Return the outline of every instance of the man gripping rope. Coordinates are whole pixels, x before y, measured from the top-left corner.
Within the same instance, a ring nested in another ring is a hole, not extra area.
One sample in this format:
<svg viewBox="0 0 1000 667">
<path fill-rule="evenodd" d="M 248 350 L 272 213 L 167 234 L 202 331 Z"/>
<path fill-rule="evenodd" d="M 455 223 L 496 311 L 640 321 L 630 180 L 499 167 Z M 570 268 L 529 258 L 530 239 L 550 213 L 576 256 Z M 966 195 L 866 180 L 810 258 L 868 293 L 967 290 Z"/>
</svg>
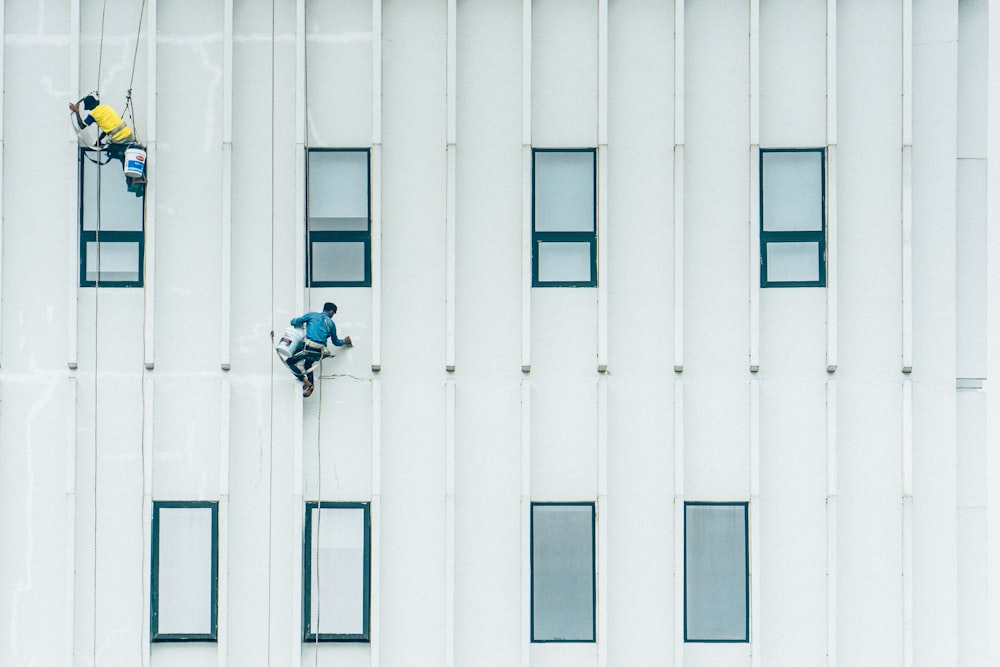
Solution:
<svg viewBox="0 0 1000 667">
<path fill-rule="evenodd" d="M 308 397 L 314 392 L 314 369 L 319 363 L 323 355 L 327 339 L 331 340 L 334 346 L 353 346 L 350 336 L 341 339 L 337 337 L 336 326 L 332 319 L 337 310 L 336 304 L 327 301 L 323 308 L 323 312 L 310 312 L 290 321 L 291 326 L 298 327 L 305 325 L 306 329 L 303 349 L 286 359 L 286 363 L 296 378 L 303 382 L 303 396 Z M 305 362 L 304 370 L 299 367 L 300 362 Z"/>
</svg>

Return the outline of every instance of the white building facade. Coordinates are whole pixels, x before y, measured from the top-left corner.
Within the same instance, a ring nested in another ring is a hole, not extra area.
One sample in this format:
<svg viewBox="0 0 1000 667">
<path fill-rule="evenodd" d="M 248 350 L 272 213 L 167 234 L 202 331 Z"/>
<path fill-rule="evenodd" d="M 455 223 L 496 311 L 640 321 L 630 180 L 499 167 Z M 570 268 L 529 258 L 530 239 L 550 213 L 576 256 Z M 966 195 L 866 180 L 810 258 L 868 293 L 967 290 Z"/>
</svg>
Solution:
<svg viewBox="0 0 1000 667">
<path fill-rule="evenodd" d="M 1000 665 L 1000 163 L 1000 6 L 983 0 L 2 0 L 0 292 L 0 665 L 593 667 Z M 148 154 L 143 196 L 126 192 L 119 162 L 95 166 L 66 121 L 66 104 L 94 90 L 125 115 Z M 309 399 L 273 350 L 290 319 L 335 301 L 338 334 L 354 341 L 324 363 Z"/>
</svg>

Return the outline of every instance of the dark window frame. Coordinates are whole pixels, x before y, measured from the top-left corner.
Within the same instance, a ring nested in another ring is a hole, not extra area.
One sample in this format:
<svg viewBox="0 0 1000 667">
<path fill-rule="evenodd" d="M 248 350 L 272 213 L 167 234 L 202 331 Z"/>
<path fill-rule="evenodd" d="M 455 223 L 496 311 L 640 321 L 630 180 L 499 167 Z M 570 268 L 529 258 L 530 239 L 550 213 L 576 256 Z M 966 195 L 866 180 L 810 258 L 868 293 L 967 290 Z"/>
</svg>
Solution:
<svg viewBox="0 0 1000 667">
<path fill-rule="evenodd" d="M 310 287 L 372 287 L 372 244 L 371 240 L 372 226 L 371 148 L 334 148 L 328 147 L 318 148 L 310 147 L 305 150 L 306 226 L 306 285 Z M 311 229 L 309 204 L 310 180 L 311 176 L 309 164 L 310 155 L 314 153 L 331 153 L 333 152 L 362 152 L 366 154 L 367 174 L 367 231 L 352 230 L 348 231 L 315 231 Z M 357 243 L 364 243 L 364 280 L 346 281 L 333 281 L 313 280 L 313 243 Z"/>
<path fill-rule="evenodd" d="M 760 264 L 760 284 L 761 288 L 806 287 L 826 287 L 827 278 L 826 234 L 827 224 L 826 201 L 826 148 L 760 148 L 758 166 L 759 194 Z M 764 219 L 765 205 L 764 190 L 765 184 L 764 157 L 766 153 L 805 153 L 808 152 L 820 153 L 820 180 L 821 194 L 819 203 L 821 211 L 821 230 L 764 231 Z M 818 279 L 814 281 L 767 281 L 767 244 L 789 243 L 806 242 L 818 244 Z"/>
<path fill-rule="evenodd" d="M 78 152 L 78 220 L 79 242 L 79 287 L 121 287 L 128 288 L 144 286 L 145 255 L 145 191 L 141 197 L 143 201 L 142 212 L 141 229 L 129 231 L 113 230 L 85 230 L 85 164 L 89 160 L 101 168 L 109 163 L 100 161 L 106 153 L 81 147 Z M 100 276 L 99 263 L 95 281 L 87 279 L 87 246 L 90 242 L 98 243 L 98 253 L 101 244 L 118 242 L 138 243 L 138 257 L 137 280 L 129 281 L 103 280 Z"/>
<path fill-rule="evenodd" d="M 530 573 L 530 589 L 531 643 L 572 643 L 576 644 L 597 643 L 598 589 L 597 572 L 597 507 L 595 502 L 585 501 L 575 501 L 573 502 L 530 502 L 530 522 L 529 531 L 531 538 L 529 549 Z M 591 511 L 591 552 L 592 574 L 592 589 L 591 612 L 592 626 L 590 639 L 536 639 L 535 634 L 535 587 L 534 582 L 535 572 L 534 527 L 534 509 L 538 506 L 578 507 L 589 507 Z"/>
<path fill-rule="evenodd" d="M 598 169 L 597 148 L 532 148 L 532 182 L 531 219 L 532 231 L 532 287 L 596 287 L 598 279 L 597 266 L 598 220 L 598 203 L 597 199 L 598 181 Z M 591 153 L 593 158 L 592 188 L 594 217 L 592 231 L 536 231 L 535 224 L 536 168 L 535 159 L 538 153 Z M 586 281 L 540 281 L 539 276 L 539 248 L 541 243 L 568 242 L 575 243 L 584 242 L 589 243 L 590 255 L 590 279 Z"/>
<path fill-rule="evenodd" d="M 749 502 L 741 501 L 728 502 L 724 501 L 715 502 L 701 501 L 684 501 L 684 508 L 684 607 L 684 643 L 750 643 L 751 609 L 750 533 L 749 528 Z M 746 575 L 745 584 L 745 619 L 744 638 L 732 639 L 699 639 L 690 637 L 688 627 L 688 554 L 687 543 L 688 539 L 687 510 L 688 506 L 742 507 L 744 511 L 744 539 L 745 555 L 744 566 Z"/>
<path fill-rule="evenodd" d="M 218 595 L 219 563 L 219 501 L 153 501 L 151 539 L 150 642 L 218 642 Z M 159 623 L 159 530 L 160 512 L 161 508 L 210 508 L 212 512 L 211 597 L 211 631 L 207 633 L 160 633 L 158 629 Z"/>
<path fill-rule="evenodd" d="M 371 511 L 369 502 L 306 501 L 305 506 L 305 515 L 303 541 L 303 642 L 310 643 L 321 642 L 370 643 L 371 587 Z M 313 633 L 311 626 L 312 580 L 312 509 L 362 509 L 364 513 L 363 613 L 362 634 L 321 633 Z"/>
</svg>

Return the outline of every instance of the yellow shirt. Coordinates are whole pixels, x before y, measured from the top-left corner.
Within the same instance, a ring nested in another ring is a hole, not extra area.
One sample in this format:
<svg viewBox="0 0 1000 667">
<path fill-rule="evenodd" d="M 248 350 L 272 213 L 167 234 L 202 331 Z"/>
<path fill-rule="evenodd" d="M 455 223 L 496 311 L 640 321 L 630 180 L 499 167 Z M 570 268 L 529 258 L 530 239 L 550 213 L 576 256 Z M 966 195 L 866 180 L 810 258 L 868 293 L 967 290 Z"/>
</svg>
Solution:
<svg viewBox="0 0 1000 667">
<path fill-rule="evenodd" d="M 91 116 L 103 132 L 111 135 L 111 141 L 120 142 L 128 138 L 132 135 L 132 131 L 122 120 L 113 107 L 105 104 L 101 104 L 89 111 Z M 120 130 L 111 134 L 112 131 L 120 126 L 124 126 Z"/>
</svg>

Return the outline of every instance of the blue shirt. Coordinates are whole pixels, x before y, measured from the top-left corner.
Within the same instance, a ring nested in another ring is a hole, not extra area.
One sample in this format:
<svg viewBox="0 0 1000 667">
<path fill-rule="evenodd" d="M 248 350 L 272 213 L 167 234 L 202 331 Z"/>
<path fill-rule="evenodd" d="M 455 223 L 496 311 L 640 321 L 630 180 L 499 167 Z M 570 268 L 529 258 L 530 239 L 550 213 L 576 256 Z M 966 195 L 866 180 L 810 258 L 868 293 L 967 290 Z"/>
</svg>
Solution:
<svg viewBox="0 0 1000 667">
<path fill-rule="evenodd" d="M 324 345 L 328 336 L 336 347 L 345 345 L 345 341 L 337 337 L 336 325 L 330 317 L 324 312 L 309 312 L 302 316 L 291 320 L 290 323 L 292 327 L 301 327 L 304 323 L 306 326 L 306 337 L 312 341 Z"/>
</svg>

